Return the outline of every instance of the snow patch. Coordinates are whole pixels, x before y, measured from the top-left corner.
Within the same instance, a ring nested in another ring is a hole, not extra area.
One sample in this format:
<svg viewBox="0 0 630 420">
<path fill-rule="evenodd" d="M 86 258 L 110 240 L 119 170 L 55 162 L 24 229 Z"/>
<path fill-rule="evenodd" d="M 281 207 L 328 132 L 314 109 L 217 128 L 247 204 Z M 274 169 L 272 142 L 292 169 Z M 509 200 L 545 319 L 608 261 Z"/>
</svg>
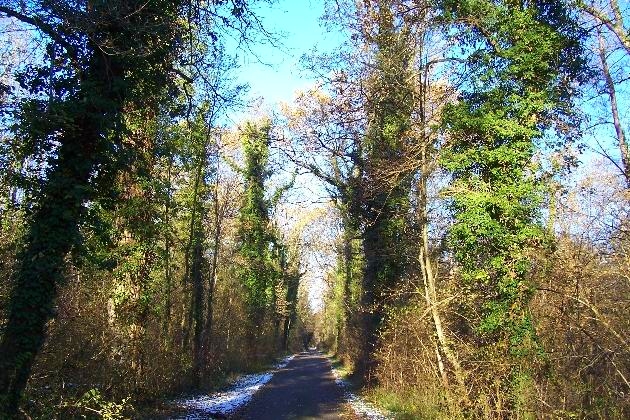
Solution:
<svg viewBox="0 0 630 420">
<path fill-rule="evenodd" d="M 391 418 L 383 413 L 378 409 L 355 394 L 350 391 L 351 388 L 349 383 L 343 379 L 339 370 L 333 368 L 332 371 L 335 378 L 335 383 L 343 389 L 344 393 L 344 398 L 346 399 L 357 415 L 364 419 L 373 420 L 388 420 Z"/>
<path fill-rule="evenodd" d="M 179 407 L 191 411 L 185 415 L 173 418 L 173 420 L 199 420 L 208 419 L 209 416 L 225 417 L 235 412 L 236 410 L 249 402 L 257 391 L 271 379 L 276 371 L 285 367 L 295 357 L 292 355 L 284 358 L 274 365 L 274 370 L 258 374 L 250 374 L 239 377 L 227 390 L 207 395 L 201 395 L 186 399 L 179 400 L 175 402 Z"/>
<path fill-rule="evenodd" d="M 289 363 L 294 359 L 295 355 L 291 355 L 282 359 L 274 365 L 274 369 L 278 370 L 281 369 L 285 368 L 288 364 Z"/>
</svg>

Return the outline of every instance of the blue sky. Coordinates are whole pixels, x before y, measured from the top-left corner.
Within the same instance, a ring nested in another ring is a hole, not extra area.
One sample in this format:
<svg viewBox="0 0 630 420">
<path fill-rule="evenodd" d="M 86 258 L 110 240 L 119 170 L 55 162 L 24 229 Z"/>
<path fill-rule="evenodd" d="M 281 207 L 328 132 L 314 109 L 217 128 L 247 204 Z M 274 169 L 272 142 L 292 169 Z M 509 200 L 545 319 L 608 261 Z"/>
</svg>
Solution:
<svg viewBox="0 0 630 420">
<path fill-rule="evenodd" d="M 323 0 L 276 0 L 272 5 L 262 4 L 255 8 L 266 29 L 278 36 L 280 40 L 279 46 L 262 43 L 253 46 L 253 54 L 242 52 L 239 60 L 240 68 L 237 73 L 239 81 L 249 84 L 250 88 L 247 98 L 251 100 L 263 97 L 265 105 L 272 105 L 282 101 L 291 101 L 295 91 L 311 85 L 314 81 L 308 79 L 306 74 L 302 74 L 299 63 L 301 56 L 316 47 L 322 51 L 331 49 L 339 43 L 340 33 L 328 32 L 319 22 L 324 10 Z"/>
<path fill-rule="evenodd" d="M 264 110 L 274 108 L 281 102 L 291 103 L 296 91 L 305 89 L 313 85 L 315 81 L 309 74 L 301 69 L 300 58 L 315 48 L 321 52 L 329 51 L 341 44 L 343 33 L 330 31 L 320 24 L 324 9 L 324 0 L 276 0 L 273 5 L 262 5 L 255 10 L 260 17 L 266 29 L 279 37 L 280 45 L 260 43 L 252 46 L 253 54 L 241 52 L 239 60 L 240 67 L 235 74 L 239 82 L 249 84 L 250 88 L 246 98 Z M 310 212 L 325 211 L 322 207 L 322 201 L 326 195 L 320 183 L 311 175 L 300 175 L 296 180 L 294 190 L 286 198 L 286 202 L 278 209 L 279 217 L 287 232 L 298 225 L 300 219 Z M 325 286 L 326 265 L 335 261 L 325 252 L 320 252 L 310 249 L 305 254 L 302 269 L 306 269 L 305 281 L 307 285 L 310 305 L 313 310 L 322 309 Z M 330 228 L 325 222 L 323 227 L 321 221 L 303 232 L 307 237 L 312 229 L 323 229 L 314 235 L 323 235 Z M 231 117 L 237 123 L 256 114 L 255 110 L 246 110 Z"/>
</svg>

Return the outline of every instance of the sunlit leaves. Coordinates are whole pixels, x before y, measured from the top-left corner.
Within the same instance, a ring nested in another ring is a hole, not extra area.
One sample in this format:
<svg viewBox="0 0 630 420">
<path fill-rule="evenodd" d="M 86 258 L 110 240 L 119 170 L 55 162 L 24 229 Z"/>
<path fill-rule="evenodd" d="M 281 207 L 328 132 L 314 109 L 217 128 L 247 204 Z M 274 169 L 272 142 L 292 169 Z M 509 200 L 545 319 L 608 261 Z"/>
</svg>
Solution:
<svg viewBox="0 0 630 420">
<path fill-rule="evenodd" d="M 579 58 L 562 61 L 569 50 L 574 50 L 580 39 L 571 38 L 572 22 L 561 1 L 554 5 L 519 4 L 474 0 L 461 2 L 444 2 L 446 17 L 458 27 L 457 35 L 469 48 L 468 65 L 474 70 L 472 80 L 465 86 L 459 102 L 445 107 L 443 126 L 448 137 L 448 147 L 442 155 L 443 166 L 453 174 L 453 180 L 448 191 L 455 219 L 449 233 L 449 244 L 461 268 L 462 286 L 473 293 L 466 305 L 480 316 L 471 323 L 479 343 L 489 348 L 500 349 L 508 362 L 518 367 L 527 362 L 521 357 L 529 355 L 537 348 L 534 329 L 529 316 L 528 304 L 532 294 L 532 286 L 527 282 L 531 266 L 528 252 L 543 249 L 547 242 L 542 226 L 540 212 L 544 187 L 535 176 L 536 166 L 534 162 L 535 144 L 555 122 L 563 117 L 571 103 L 568 95 L 561 93 L 567 80 L 580 76 Z M 517 357 L 518 361 L 508 361 L 511 356 Z M 513 373 L 523 374 L 519 367 Z"/>
</svg>

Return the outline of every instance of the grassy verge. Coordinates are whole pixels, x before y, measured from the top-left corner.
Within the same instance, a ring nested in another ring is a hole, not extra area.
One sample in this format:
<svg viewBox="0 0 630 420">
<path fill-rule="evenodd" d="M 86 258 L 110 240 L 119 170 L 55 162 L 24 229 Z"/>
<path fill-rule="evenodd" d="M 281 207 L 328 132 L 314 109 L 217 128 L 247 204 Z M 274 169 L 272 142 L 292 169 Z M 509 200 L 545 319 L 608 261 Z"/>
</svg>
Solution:
<svg viewBox="0 0 630 420">
<path fill-rule="evenodd" d="M 343 364 L 341 360 L 333 354 L 327 354 L 332 366 L 339 374 L 341 378 L 348 383 L 352 392 L 392 418 L 398 420 L 419 420 L 423 419 L 450 420 L 456 418 L 449 414 L 448 403 L 445 395 L 441 395 L 441 391 L 430 386 L 416 387 L 401 385 L 394 388 L 382 386 L 367 388 L 362 387 L 359 379 L 352 375 L 352 370 Z"/>
<path fill-rule="evenodd" d="M 394 419 L 401 420 L 418 420 L 422 419 L 451 420 L 452 418 L 445 408 L 446 400 L 436 392 L 429 390 L 419 388 L 415 389 L 410 388 L 393 390 L 382 387 L 378 387 L 365 391 L 364 397 L 377 407 L 389 413 Z"/>
</svg>

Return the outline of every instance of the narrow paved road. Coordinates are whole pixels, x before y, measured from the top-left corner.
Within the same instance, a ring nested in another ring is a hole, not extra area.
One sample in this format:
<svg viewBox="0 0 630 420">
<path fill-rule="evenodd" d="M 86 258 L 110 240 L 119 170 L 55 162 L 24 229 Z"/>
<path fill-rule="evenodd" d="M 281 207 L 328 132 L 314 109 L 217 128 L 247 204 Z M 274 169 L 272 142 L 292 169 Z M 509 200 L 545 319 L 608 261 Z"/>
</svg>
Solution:
<svg viewBox="0 0 630 420">
<path fill-rule="evenodd" d="M 349 418 L 342 414 L 344 410 L 342 389 L 335 383 L 329 360 L 316 351 L 297 355 L 286 367 L 275 373 L 273 377 L 254 397 L 251 401 L 231 418 L 252 420 L 309 419 L 323 419 L 327 420 Z"/>
</svg>

